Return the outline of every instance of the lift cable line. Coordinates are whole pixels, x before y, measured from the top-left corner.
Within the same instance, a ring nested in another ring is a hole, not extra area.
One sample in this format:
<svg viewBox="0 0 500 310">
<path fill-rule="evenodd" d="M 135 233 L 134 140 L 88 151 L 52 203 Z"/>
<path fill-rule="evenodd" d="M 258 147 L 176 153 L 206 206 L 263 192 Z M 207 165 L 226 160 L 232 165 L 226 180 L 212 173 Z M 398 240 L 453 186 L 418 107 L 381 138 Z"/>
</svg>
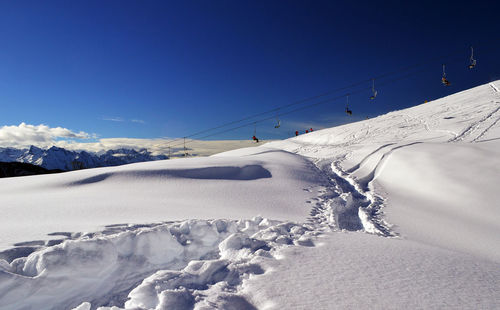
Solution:
<svg viewBox="0 0 500 310">
<path fill-rule="evenodd" d="M 191 138 L 207 132 L 215 130 L 235 124 L 254 118 L 268 114 L 283 109 L 297 105 L 320 98 L 345 90 L 358 86 L 362 85 L 374 79 L 382 79 L 395 74 L 406 71 L 427 64 L 432 61 L 448 57 L 457 53 L 451 53 L 446 55 L 442 56 L 433 57 L 424 61 L 419 62 L 405 67 L 402 67 L 393 71 L 387 72 L 369 79 L 362 80 L 351 84 L 346 86 L 341 87 L 313 96 L 309 97 L 284 105 L 259 113 L 248 116 L 238 120 L 233 121 L 197 132 L 189 135 L 185 136 L 185 138 Z M 178 138 L 169 142 L 169 144 L 182 140 L 184 138 Z"/>
<path fill-rule="evenodd" d="M 381 79 L 419 67 L 432 61 L 455 55 L 455 53 L 451 53 L 444 56 L 435 57 L 389 72 L 367 79 L 317 95 L 300 100 L 263 112 L 259 113 L 237 120 L 233 121 L 188 135 L 182 138 L 175 139 L 167 143 L 166 146 L 175 147 L 183 144 L 172 144 L 181 140 L 203 134 L 218 129 L 246 121 L 261 116 L 287 108 L 330 95 L 337 92 L 365 84 L 370 81 L 374 82 L 374 79 Z M 276 117 L 275 115 L 224 130 L 196 138 L 201 139 L 232 131 L 258 123 L 272 119 Z M 346 96 L 346 94 L 338 96 L 314 103 L 288 111 L 279 113 L 281 116 L 289 114 L 311 107 L 337 100 Z M 403 76 L 387 81 L 378 84 L 379 86 L 388 84 L 426 70 L 421 69 Z M 367 90 L 367 88 L 362 88 L 351 92 L 351 94 L 355 93 L 359 93 Z M 458 55 L 455 61 L 449 61 L 449 64 L 459 60 Z M 186 145 L 191 141 L 185 141 Z M 373 86 L 369 89 L 373 90 Z"/>
<path fill-rule="evenodd" d="M 338 96 L 313 103 L 284 112 L 280 113 L 281 116 L 290 114 L 313 107 L 321 105 L 328 103 L 334 102 L 351 95 L 360 93 L 365 92 L 371 88 L 364 87 L 353 91 L 347 94 L 343 94 Z M 257 123 L 268 121 L 275 118 L 274 116 L 270 116 L 264 118 L 241 125 L 220 131 L 197 138 L 199 139 L 203 139 L 219 135 L 239 129 L 246 127 L 253 126 Z M 387 85 L 410 77 L 416 74 L 428 71 L 434 70 L 434 67 L 425 67 L 415 71 L 411 72 L 401 76 L 383 82 L 377 85 L 381 86 Z M 449 61 L 449 63 L 455 63 L 463 60 L 457 56 L 454 60 Z M 173 147 L 178 146 L 182 146 L 182 143 L 171 146 Z M 186 141 L 187 145 L 193 141 Z"/>
<path fill-rule="evenodd" d="M 365 92 L 370 88 L 363 88 L 351 92 L 351 93 L 339 95 L 339 96 L 331 98 L 310 104 L 306 106 L 299 107 L 289 111 L 280 114 L 281 116 L 290 114 L 313 107 L 325 104 L 334 102 L 351 95 L 360 93 Z M 241 125 L 224 130 L 206 135 L 199 138 L 199 139 L 203 139 L 219 135 L 246 127 L 255 126 L 255 124 L 267 121 L 274 119 L 274 116 L 268 116 L 270 117 L 263 118 L 256 121 L 249 122 Z M 414 75 L 425 71 L 429 71 L 435 68 L 428 68 L 424 69 L 421 69 L 393 79 L 384 82 L 379 84 L 381 86 L 393 83 L 397 81 L 405 79 L 410 77 Z M 181 144 L 177 144 L 172 147 L 183 145 Z M 186 144 L 193 142 L 191 141 L 187 141 Z"/>
</svg>

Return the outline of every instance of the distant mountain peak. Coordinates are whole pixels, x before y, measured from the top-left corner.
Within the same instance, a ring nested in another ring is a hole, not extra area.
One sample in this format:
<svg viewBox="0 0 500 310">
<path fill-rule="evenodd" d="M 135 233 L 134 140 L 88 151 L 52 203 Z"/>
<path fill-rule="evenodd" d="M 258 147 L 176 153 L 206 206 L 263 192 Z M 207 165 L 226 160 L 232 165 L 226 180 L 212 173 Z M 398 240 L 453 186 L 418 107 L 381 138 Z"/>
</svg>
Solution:
<svg viewBox="0 0 500 310">
<path fill-rule="evenodd" d="M 114 166 L 138 162 L 168 159 L 166 155 L 153 155 L 146 149 L 141 149 L 137 151 L 133 149 L 120 148 L 120 149 L 109 150 L 102 154 L 91 153 L 84 151 L 72 151 L 60 147 L 54 146 L 47 149 L 43 149 L 32 145 L 28 149 L 5 148 L 0 148 L 0 161 L 7 162 L 17 162 L 33 164 L 40 166 L 46 169 L 74 170 L 99 167 Z"/>
</svg>

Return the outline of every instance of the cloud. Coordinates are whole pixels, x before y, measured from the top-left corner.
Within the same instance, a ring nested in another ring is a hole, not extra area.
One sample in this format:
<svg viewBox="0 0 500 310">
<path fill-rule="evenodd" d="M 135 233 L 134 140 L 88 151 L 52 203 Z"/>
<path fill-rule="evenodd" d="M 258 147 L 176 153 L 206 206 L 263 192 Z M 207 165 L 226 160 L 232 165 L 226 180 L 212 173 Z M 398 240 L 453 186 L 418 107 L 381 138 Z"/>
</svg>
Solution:
<svg viewBox="0 0 500 310">
<path fill-rule="evenodd" d="M 117 149 L 122 148 L 139 150 L 146 149 L 155 155 L 163 154 L 164 155 L 181 156 L 184 152 L 183 140 L 165 139 L 144 139 L 122 138 L 107 138 L 101 139 L 97 142 L 89 142 L 59 141 L 54 145 L 67 149 L 80 151 L 83 150 L 96 153 L 101 153 L 111 149 Z M 207 156 L 226 151 L 244 147 L 257 146 L 252 140 L 232 140 L 210 141 L 193 140 L 187 139 L 186 146 L 188 153 L 192 155 Z"/>
<path fill-rule="evenodd" d="M 142 149 L 146 149 L 155 155 L 164 154 L 164 155 L 181 156 L 184 152 L 184 143 L 183 139 L 162 138 L 154 139 L 112 138 L 102 138 L 96 141 L 87 141 L 90 139 L 97 139 L 96 134 L 89 134 L 82 131 L 76 132 L 66 128 L 58 127 L 50 127 L 46 125 L 31 125 L 23 123 L 17 126 L 6 126 L 0 127 L 0 147 L 26 148 L 32 145 L 43 148 L 48 148 L 52 146 L 58 146 L 69 150 L 82 151 L 101 153 L 111 149 L 125 148 L 138 150 Z M 186 139 L 186 147 L 189 154 L 193 155 L 206 156 L 230 150 L 245 147 L 257 145 L 252 140 L 237 140 L 205 141 Z"/>
<path fill-rule="evenodd" d="M 50 146 L 57 142 L 57 139 L 85 139 L 96 138 L 95 134 L 94 136 L 82 131 L 75 132 L 66 128 L 58 127 L 52 128 L 44 124 L 38 125 L 30 125 L 23 122 L 17 126 L 6 126 L 0 127 L 0 146 L 7 147 L 26 147 L 32 145 L 36 145 L 42 147 Z"/>
<path fill-rule="evenodd" d="M 105 117 L 101 119 L 107 121 L 119 122 L 123 122 L 124 120 L 123 118 L 119 117 Z"/>
<path fill-rule="evenodd" d="M 121 117 L 104 117 L 100 120 L 116 122 L 130 122 L 128 121 L 135 123 L 145 124 L 145 121 L 140 119 L 133 119 L 127 120 Z"/>
</svg>

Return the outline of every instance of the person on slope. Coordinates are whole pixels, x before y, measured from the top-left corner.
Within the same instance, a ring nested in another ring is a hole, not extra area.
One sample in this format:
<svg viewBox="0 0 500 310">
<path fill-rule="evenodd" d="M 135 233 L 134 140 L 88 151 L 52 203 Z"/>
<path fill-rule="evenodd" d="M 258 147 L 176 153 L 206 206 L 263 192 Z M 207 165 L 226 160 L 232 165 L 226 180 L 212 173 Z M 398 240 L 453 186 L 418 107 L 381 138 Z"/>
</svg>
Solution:
<svg viewBox="0 0 500 310">
<path fill-rule="evenodd" d="M 259 142 L 259 140 L 255 135 L 251 138 L 257 143 Z"/>
</svg>

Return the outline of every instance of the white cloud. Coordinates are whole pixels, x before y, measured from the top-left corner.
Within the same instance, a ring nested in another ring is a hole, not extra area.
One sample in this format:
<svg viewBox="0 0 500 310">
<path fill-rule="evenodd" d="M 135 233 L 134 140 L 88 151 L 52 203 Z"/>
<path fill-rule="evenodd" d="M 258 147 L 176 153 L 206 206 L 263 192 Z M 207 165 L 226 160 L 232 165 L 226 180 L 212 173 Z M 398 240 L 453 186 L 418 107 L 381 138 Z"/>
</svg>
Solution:
<svg viewBox="0 0 500 310">
<path fill-rule="evenodd" d="M 146 122 L 144 120 L 136 119 L 132 119 L 131 122 L 144 124 Z"/>
<path fill-rule="evenodd" d="M 119 122 L 123 122 L 124 120 L 123 118 L 119 117 L 105 117 L 103 118 L 102 119 L 102 120 L 109 121 Z"/>
<path fill-rule="evenodd" d="M 23 122 L 17 126 L 6 126 L 0 127 L 0 146 L 7 147 L 24 147 L 32 145 L 36 145 L 42 147 L 47 147 L 53 145 L 57 142 L 57 139 L 86 139 L 95 138 L 95 135 L 91 135 L 82 131 L 76 132 L 70 130 L 66 128 L 58 127 L 52 128 L 46 125 L 30 125 Z"/>
<path fill-rule="evenodd" d="M 92 135 L 82 131 L 76 132 L 66 128 L 58 127 L 53 128 L 46 125 L 31 125 L 22 123 L 17 126 L 6 126 L 0 127 L 0 147 L 26 148 L 32 145 L 43 148 L 48 148 L 52 146 L 57 146 L 70 150 L 85 151 L 99 153 L 112 149 L 125 148 L 138 150 L 144 148 L 156 155 L 160 154 L 178 156 L 184 153 L 184 144 L 183 139 L 173 139 L 169 138 L 153 139 L 111 138 L 103 138 L 96 141 L 83 141 L 81 140 L 98 139 L 94 133 Z M 186 145 L 188 153 L 192 155 L 206 156 L 230 150 L 245 147 L 257 145 L 251 140 L 234 140 L 206 141 L 186 139 Z"/>
<path fill-rule="evenodd" d="M 113 149 L 123 148 L 139 150 L 144 148 L 156 155 L 162 154 L 167 155 L 179 156 L 184 153 L 184 149 L 183 140 L 163 139 L 144 139 L 122 138 L 107 138 L 101 139 L 97 142 L 88 142 L 82 143 L 71 141 L 59 141 L 54 145 L 71 150 L 83 150 L 98 153 Z M 207 156 L 218 153 L 239 148 L 248 147 L 258 145 L 251 140 L 232 140 L 210 141 L 193 140 L 187 139 L 186 146 L 188 153 L 192 155 Z"/>
</svg>

